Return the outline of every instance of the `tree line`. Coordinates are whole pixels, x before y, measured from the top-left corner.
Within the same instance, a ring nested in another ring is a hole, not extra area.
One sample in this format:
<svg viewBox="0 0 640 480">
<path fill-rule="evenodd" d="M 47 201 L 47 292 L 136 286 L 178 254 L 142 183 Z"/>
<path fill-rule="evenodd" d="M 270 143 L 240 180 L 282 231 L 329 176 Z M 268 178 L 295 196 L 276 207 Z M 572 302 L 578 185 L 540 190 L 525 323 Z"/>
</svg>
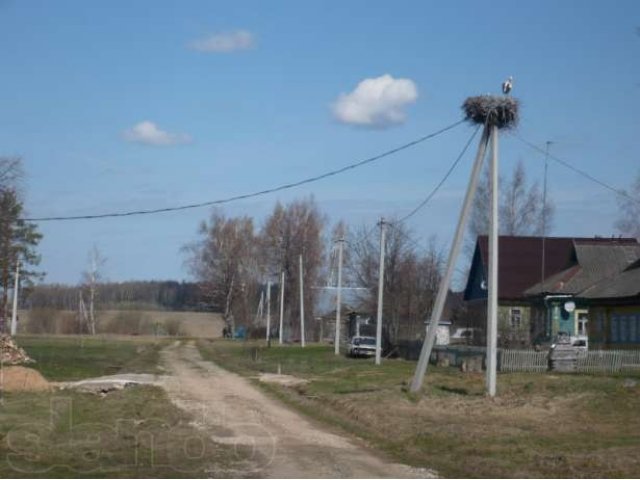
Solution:
<svg viewBox="0 0 640 480">
<path fill-rule="evenodd" d="M 158 309 L 180 311 L 207 311 L 212 309 L 202 294 L 202 290 L 198 284 L 193 282 L 163 281 L 128 281 L 124 282 L 106 282 L 96 283 L 95 290 L 95 302 L 98 309 L 143 309 Z M 43 284 L 35 286 L 24 292 L 21 304 L 25 308 L 45 308 L 77 311 L 81 292 L 87 293 L 89 279 L 79 286 L 60 284 Z"/>
</svg>

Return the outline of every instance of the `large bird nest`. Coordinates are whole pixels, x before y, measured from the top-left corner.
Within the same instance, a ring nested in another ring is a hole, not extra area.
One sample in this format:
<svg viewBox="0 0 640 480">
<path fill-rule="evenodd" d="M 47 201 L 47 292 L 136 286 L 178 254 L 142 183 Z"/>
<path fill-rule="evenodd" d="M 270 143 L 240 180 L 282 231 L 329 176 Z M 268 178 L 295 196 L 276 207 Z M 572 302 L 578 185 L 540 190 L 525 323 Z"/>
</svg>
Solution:
<svg viewBox="0 0 640 480">
<path fill-rule="evenodd" d="M 482 95 L 467 98 L 463 104 L 462 108 L 468 121 L 478 124 L 491 126 L 495 126 L 500 129 L 508 129 L 515 128 L 519 119 L 519 103 L 517 99 L 507 96 Z"/>
</svg>

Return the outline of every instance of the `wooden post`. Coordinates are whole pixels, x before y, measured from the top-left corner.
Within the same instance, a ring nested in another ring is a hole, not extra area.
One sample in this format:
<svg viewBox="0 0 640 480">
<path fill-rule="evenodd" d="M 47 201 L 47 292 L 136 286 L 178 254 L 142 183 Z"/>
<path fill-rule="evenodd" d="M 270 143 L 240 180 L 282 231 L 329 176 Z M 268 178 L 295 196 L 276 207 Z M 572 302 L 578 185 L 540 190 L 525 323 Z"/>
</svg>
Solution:
<svg viewBox="0 0 640 480">
<path fill-rule="evenodd" d="M 462 242 L 464 232 L 471 209 L 488 141 L 489 131 L 485 126 L 482 134 L 463 205 L 449 255 L 445 272 L 441 280 L 424 341 L 411 385 L 411 391 L 416 392 L 421 389 L 436 335 L 438 325 L 440 321 L 449 288 Z"/>
</svg>

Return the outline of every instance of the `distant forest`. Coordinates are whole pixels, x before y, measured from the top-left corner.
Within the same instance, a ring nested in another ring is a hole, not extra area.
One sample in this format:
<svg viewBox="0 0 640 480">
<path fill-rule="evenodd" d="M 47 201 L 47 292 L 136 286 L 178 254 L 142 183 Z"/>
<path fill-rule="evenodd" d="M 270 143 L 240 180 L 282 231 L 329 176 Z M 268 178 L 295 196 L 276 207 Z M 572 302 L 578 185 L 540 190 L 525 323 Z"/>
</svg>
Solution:
<svg viewBox="0 0 640 480">
<path fill-rule="evenodd" d="M 209 311 L 213 310 L 203 295 L 200 284 L 191 282 L 163 281 L 128 281 L 115 283 L 102 283 L 97 286 L 96 307 L 102 309 L 156 309 L 180 311 Z M 50 308 L 64 310 L 77 310 L 82 287 L 59 284 L 44 284 L 34 286 L 23 292 L 23 298 L 20 303 L 23 308 Z"/>
</svg>

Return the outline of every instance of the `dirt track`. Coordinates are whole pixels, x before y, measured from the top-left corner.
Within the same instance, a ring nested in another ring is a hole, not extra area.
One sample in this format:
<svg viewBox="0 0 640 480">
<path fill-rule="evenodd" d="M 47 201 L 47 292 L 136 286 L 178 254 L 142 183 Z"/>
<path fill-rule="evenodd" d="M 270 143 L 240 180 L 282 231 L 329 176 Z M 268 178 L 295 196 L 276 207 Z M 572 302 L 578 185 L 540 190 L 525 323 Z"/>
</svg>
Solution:
<svg viewBox="0 0 640 480">
<path fill-rule="evenodd" d="M 416 469 L 403 465 L 385 462 L 381 455 L 360 446 L 353 440 L 329 432 L 264 394 L 247 380 L 202 359 L 196 347 L 191 343 L 177 342 L 163 351 L 163 362 L 170 375 L 165 382 L 165 387 L 173 401 L 180 407 L 194 414 L 197 426 L 207 432 L 215 442 L 239 446 L 253 453 L 248 461 L 241 464 L 243 471 L 227 472 L 235 477 L 264 477 L 301 478 L 324 477 L 360 478 L 366 477 L 417 478 L 433 475 L 430 471 Z"/>
</svg>

